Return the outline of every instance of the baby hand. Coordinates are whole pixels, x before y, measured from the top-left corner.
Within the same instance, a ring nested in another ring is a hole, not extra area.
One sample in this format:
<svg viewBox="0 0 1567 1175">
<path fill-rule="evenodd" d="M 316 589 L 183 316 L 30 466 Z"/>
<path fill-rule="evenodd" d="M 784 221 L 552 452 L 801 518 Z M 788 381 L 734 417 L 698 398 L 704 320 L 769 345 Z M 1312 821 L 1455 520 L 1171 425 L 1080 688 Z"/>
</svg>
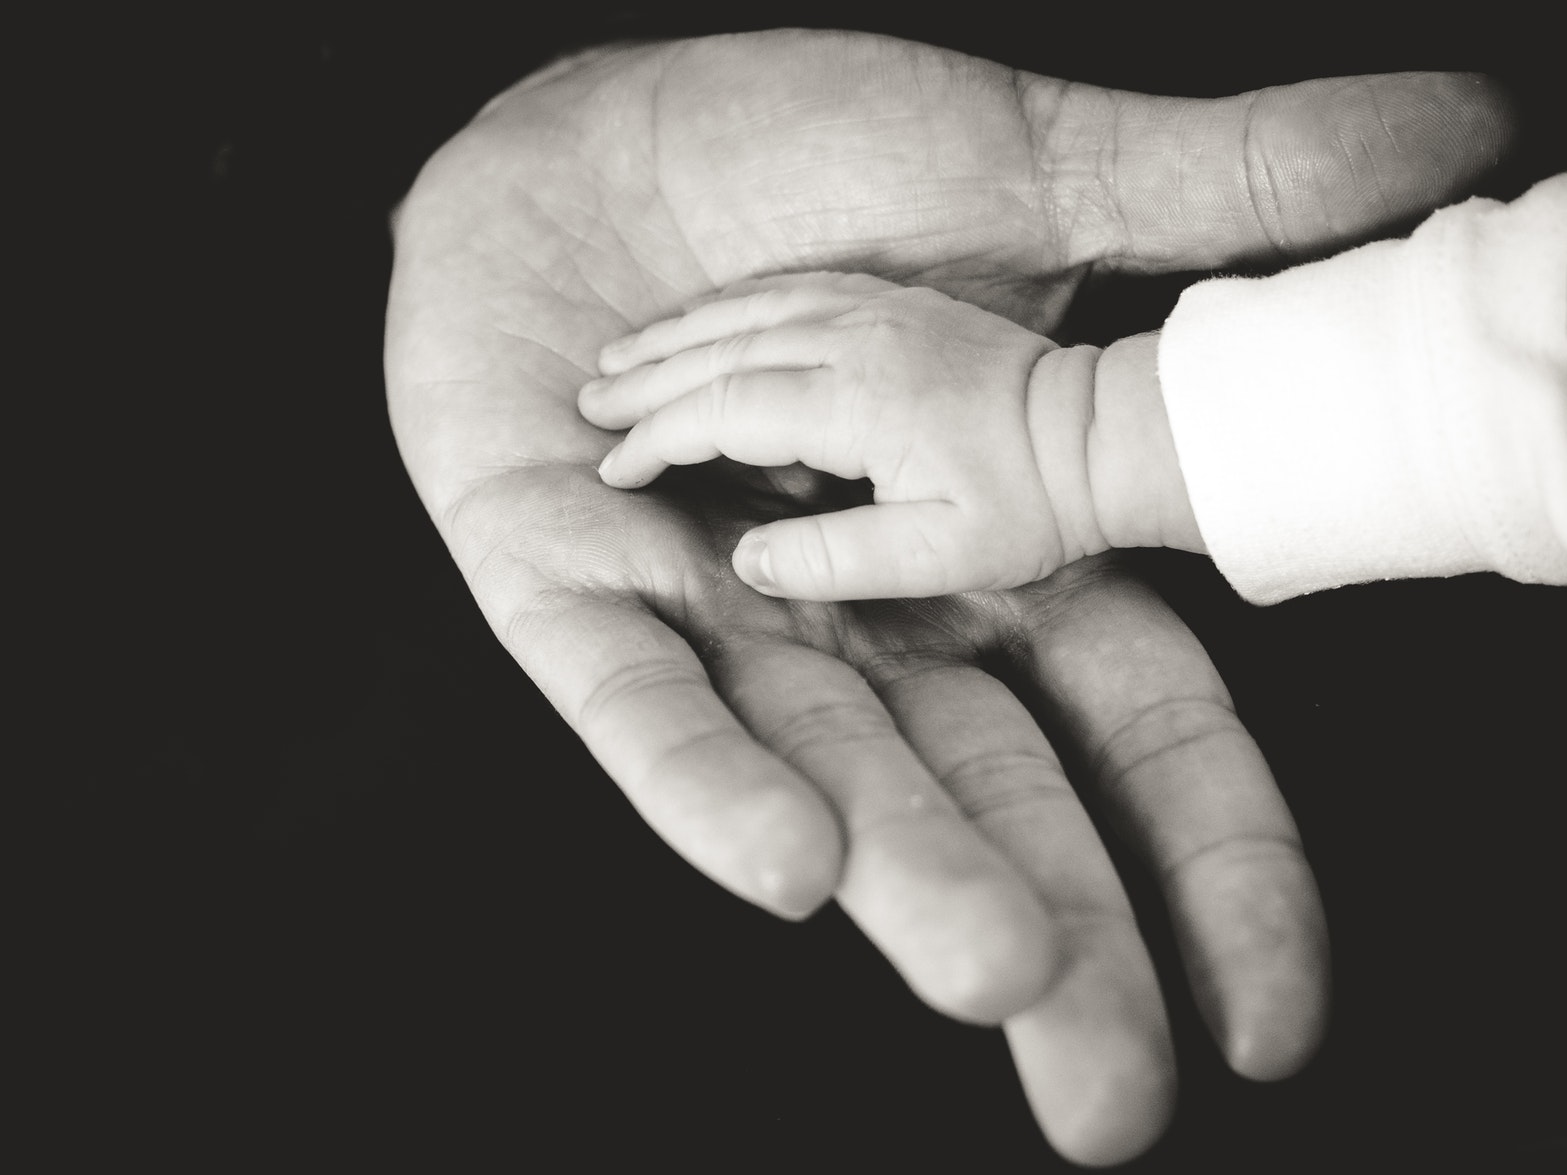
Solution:
<svg viewBox="0 0 1567 1175">
<path fill-rule="evenodd" d="M 1010 587 L 1038 579 L 1084 551 L 1071 535 L 1064 541 L 1031 440 L 1028 401 L 1030 373 L 1055 344 L 1000 317 L 928 289 L 906 288 L 865 275 L 806 274 L 744 282 L 684 314 L 607 345 L 599 358 L 603 377 L 582 388 L 578 403 L 585 418 L 604 429 L 631 429 L 599 466 L 604 482 L 623 489 L 645 486 L 671 464 L 693 464 L 723 456 L 755 466 L 803 465 L 846 479 L 868 478 L 874 485 L 874 505 L 758 526 L 743 537 L 734 554 L 734 569 L 748 584 L 769 595 L 816 600 L 942 595 L 957 591 Z"/>
</svg>

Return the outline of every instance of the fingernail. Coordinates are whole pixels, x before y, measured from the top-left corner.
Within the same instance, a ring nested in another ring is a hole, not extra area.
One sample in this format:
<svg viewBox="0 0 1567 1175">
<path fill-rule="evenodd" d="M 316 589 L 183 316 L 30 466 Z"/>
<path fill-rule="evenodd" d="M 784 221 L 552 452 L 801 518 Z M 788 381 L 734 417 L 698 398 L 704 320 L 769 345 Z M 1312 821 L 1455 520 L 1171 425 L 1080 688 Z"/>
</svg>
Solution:
<svg viewBox="0 0 1567 1175">
<path fill-rule="evenodd" d="M 579 399 L 590 398 L 598 394 L 607 383 L 609 382 L 607 378 L 597 378 L 588 382 L 582 386 L 579 392 Z"/>
<path fill-rule="evenodd" d="M 611 479 L 614 469 L 620 458 L 623 444 L 616 444 L 606 455 L 598 466 L 597 471 L 601 479 L 607 482 Z"/>
<path fill-rule="evenodd" d="M 617 357 L 625 351 L 632 335 L 612 341 L 601 348 L 598 359 L 599 370 L 607 375 L 611 373 L 609 368 L 615 365 Z"/>
<path fill-rule="evenodd" d="M 765 590 L 775 588 L 772 576 L 770 553 L 764 539 L 749 536 L 739 544 L 734 554 L 734 566 L 737 573 L 754 587 Z"/>
</svg>

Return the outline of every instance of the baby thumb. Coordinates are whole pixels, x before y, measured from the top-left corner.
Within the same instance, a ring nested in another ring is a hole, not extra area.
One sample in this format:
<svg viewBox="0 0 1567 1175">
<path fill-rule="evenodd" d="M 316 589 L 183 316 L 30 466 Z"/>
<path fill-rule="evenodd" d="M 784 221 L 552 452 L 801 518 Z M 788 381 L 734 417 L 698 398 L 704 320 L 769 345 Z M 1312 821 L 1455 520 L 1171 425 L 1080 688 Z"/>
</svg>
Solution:
<svg viewBox="0 0 1567 1175">
<path fill-rule="evenodd" d="M 937 596 L 976 585 L 959 583 L 963 557 L 958 508 L 950 502 L 923 502 L 878 504 L 769 524 L 749 532 L 737 546 L 732 563 L 740 578 L 757 590 L 773 597 L 818 601 Z"/>
</svg>

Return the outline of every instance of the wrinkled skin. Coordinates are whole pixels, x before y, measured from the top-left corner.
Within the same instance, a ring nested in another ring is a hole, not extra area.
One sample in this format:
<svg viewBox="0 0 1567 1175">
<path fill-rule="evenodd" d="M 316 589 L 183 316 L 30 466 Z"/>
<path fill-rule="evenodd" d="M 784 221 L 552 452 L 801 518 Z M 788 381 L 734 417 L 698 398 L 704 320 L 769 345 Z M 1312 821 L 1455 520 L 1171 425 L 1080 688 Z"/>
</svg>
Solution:
<svg viewBox="0 0 1567 1175">
<path fill-rule="evenodd" d="M 574 402 L 602 344 L 744 276 L 808 269 L 860 270 L 932 286 L 1050 334 L 1090 266 L 1145 273 L 1320 253 L 1457 196 L 1501 150 L 1507 123 L 1497 94 L 1470 76 L 1410 75 L 1325 81 L 1209 102 L 1148 98 L 1036 78 L 943 50 L 861 34 L 781 32 L 603 49 L 555 65 L 504 93 L 430 161 L 398 214 L 386 353 L 391 416 L 411 476 L 495 632 L 651 824 L 683 857 L 737 894 L 785 916 L 802 917 L 833 896 L 931 1006 L 963 1019 L 1004 1025 L 1026 1093 L 1051 1144 L 1078 1163 L 1105 1164 L 1138 1155 L 1159 1136 L 1172 1109 L 1176 1067 L 1157 982 L 1121 885 L 1079 796 L 1090 796 L 1160 882 L 1199 1006 L 1232 1068 L 1258 1080 L 1290 1075 L 1310 1058 L 1326 1023 L 1327 945 L 1320 905 L 1290 816 L 1204 651 L 1157 597 L 1108 559 L 1088 559 L 1025 589 L 901 603 L 794 604 L 757 595 L 733 575 L 727 558 L 739 534 L 794 507 L 788 496 L 713 468 L 675 473 L 634 494 L 605 488 L 593 469 L 617 438 L 585 423 Z M 1080 771 L 1070 784 L 1028 707 L 982 665 L 1006 664 Z"/>
</svg>

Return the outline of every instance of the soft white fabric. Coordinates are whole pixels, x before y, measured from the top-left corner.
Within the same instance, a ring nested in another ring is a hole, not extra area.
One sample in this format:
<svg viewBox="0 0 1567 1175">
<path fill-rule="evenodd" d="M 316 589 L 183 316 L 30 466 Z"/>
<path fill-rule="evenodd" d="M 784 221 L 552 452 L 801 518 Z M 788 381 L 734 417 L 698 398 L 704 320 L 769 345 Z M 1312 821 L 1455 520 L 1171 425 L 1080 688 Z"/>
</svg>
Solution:
<svg viewBox="0 0 1567 1175">
<path fill-rule="evenodd" d="M 1540 183 L 1510 205 L 1477 198 L 1436 212 L 1406 240 L 1379 242 L 1266 278 L 1215 278 L 1187 289 L 1165 326 L 1159 350 L 1159 374 L 1178 453 L 1200 529 L 1217 566 L 1244 597 L 1260 604 L 1352 582 L 1488 570 L 1527 582 L 1567 583 L 1567 174 Z"/>
</svg>

